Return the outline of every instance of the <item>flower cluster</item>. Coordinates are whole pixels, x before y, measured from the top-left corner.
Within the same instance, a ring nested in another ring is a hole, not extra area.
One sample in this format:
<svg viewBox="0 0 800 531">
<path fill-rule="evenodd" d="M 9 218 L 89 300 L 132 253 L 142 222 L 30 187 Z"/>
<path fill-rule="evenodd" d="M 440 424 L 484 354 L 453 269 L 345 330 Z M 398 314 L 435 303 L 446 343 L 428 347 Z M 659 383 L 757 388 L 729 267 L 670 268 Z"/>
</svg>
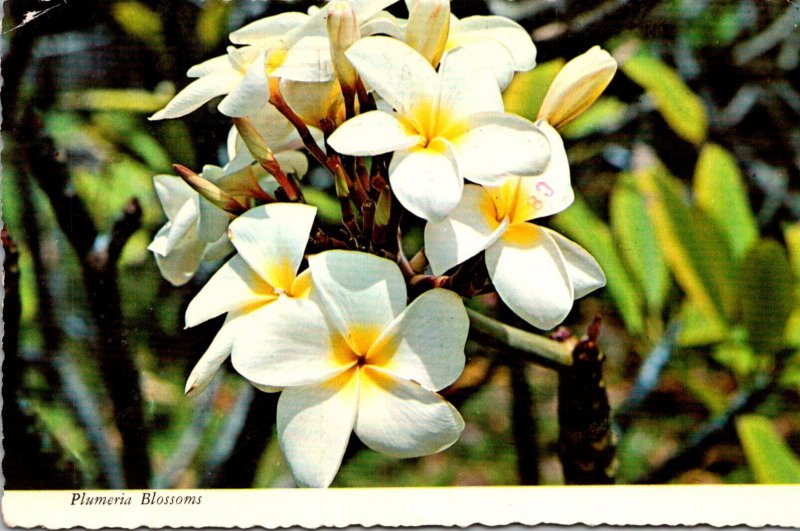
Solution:
<svg viewBox="0 0 800 531">
<path fill-rule="evenodd" d="M 186 394 L 203 391 L 228 356 L 237 372 L 264 392 L 281 392 L 277 417 L 280 445 L 298 484 L 327 487 L 337 472 L 352 431 L 370 448 L 391 456 L 410 457 L 437 452 L 455 443 L 464 425 L 459 413 L 437 393 L 461 375 L 469 322 L 461 299 L 494 290 L 516 314 L 538 328 L 550 329 L 565 319 L 576 299 L 605 284 L 604 274 L 587 251 L 553 231 L 529 222 L 567 209 L 573 199 L 567 156 L 557 129 L 576 117 L 598 97 L 613 75 L 617 64 L 597 47 L 567 64 L 551 86 L 536 123 L 505 111 L 501 94 L 515 74 L 535 67 L 536 50 L 527 32 L 515 22 L 498 16 L 454 17 L 448 0 L 407 0 L 408 20 L 383 11 L 395 0 L 335 0 L 324 7 L 263 18 L 232 33 L 228 53 L 192 67 L 187 74 L 196 79 L 150 119 L 178 118 L 223 95 L 217 110 L 233 119 L 225 167 L 205 166 L 200 174 L 176 164 L 179 177 L 156 175 L 154 184 L 169 220 L 150 245 L 164 278 L 176 286 L 195 276 L 202 261 L 226 260 L 190 303 L 185 316 L 189 328 L 226 313 L 225 322 L 187 380 Z M 309 167 L 301 147 L 332 174 L 342 213 L 341 232 L 327 233 L 314 207 L 306 204 L 299 180 Z M 400 220 L 407 212 L 425 221 L 424 250 L 408 261 L 400 245 Z"/>
</svg>

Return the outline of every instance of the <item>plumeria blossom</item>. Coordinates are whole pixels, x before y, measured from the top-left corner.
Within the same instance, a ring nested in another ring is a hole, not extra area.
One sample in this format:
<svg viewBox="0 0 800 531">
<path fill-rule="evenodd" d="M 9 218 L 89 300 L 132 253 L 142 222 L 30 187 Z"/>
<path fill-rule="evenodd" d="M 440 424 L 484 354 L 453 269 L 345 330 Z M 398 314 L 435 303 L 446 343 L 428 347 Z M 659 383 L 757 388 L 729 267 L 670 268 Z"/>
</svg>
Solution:
<svg viewBox="0 0 800 531">
<path fill-rule="evenodd" d="M 385 259 L 354 251 L 328 251 L 309 258 L 313 287 L 313 297 L 282 307 L 280 312 L 263 312 L 256 325 L 234 342 L 232 360 L 235 370 L 257 385 L 283 389 L 278 403 L 277 424 L 280 446 L 298 484 L 324 488 L 334 480 L 352 431 L 369 447 L 392 457 L 414 457 L 438 452 L 455 443 L 465 424 L 456 409 L 435 392 L 452 383 L 463 371 L 465 345 L 469 323 L 460 298 L 450 291 L 439 289 L 429 290 L 406 307 L 406 285 L 397 265 Z"/>
<path fill-rule="evenodd" d="M 210 382 L 222 363 L 226 360 L 237 343 L 249 343 L 249 337 L 258 329 L 290 313 L 295 305 L 305 309 L 305 304 L 300 301 L 308 297 L 311 290 L 310 274 L 306 271 L 297 275 L 317 209 L 303 204 L 275 203 L 251 209 L 232 222 L 229 227 L 229 237 L 238 252 L 215 273 L 188 306 L 185 318 L 187 327 L 192 327 L 218 316 L 227 313 L 226 320 L 209 347 L 195 366 L 186 383 L 186 394 L 201 392 Z"/>
<path fill-rule="evenodd" d="M 461 19 L 449 14 L 449 0 L 405 0 L 410 14 L 408 20 L 398 19 L 387 13 L 382 13 L 371 20 L 363 29 L 370 34 L 382 33 L 404 41 L 422 53 L 436 67 L 442 54 L 460 47 L 471 47 L 475 63 L 479 69 L 493 72 L 501 90 L 508 86 L 515 72 L 527 71 L 535 67 L 537 52 L 529 33 L 517 23 L 505 17 L 497 16 L 472 16 Z M 438 36 L 439 32 L 430 27 L 432 19 L 439 20 L 438 14 L 443 9 L 447 10 L 448 16 L 446 38 L 439 46 L 438 54 L 424 54 L 422 43 L 431 43 L 430 35 Z"/>
<path fill-rule="evenodd" d="M 553 148 L 552 157 L 546 171 L 537 177 L 508 178 L 501 186 L 491 187 L 467 186 L 460 203 L 446 219 L 427 223 L 425 230 L 425 250 L 434 274 L 441 275 L 454 266 L 483 251 L 490 278 L 499 296 L 517 315 L 538 328 L 549 330 L 564 320 L 572 307 L 573 301 L 605 285 L 605 276 L 598 264 L 583 248 L 552 230 L 527 222 L 562 211 L 572 203 L 574 197 L 570 182 L 568 162 L 560 135 L 543 120 L 539 125 L 548 137 Z"/>
<path fill-rule="evenodd" d="M 476 70 L 468 49 L 455 50 L 446 56 L 437 72 L 425 58 L 407 45 L 392 38 L 379 36 L 360 39 L 345 54 L 363 79 L 394 108 L 396 112 L 374 111 L 361 114 L 341 125 L 328 139 L 328 144 L 341 153 L 360 156 L 394 152 L 389 171 L 389 178 L 394 193 L 406 209 L 425 219 L 442 219 L 457 205 L 461 197 L 464 178 L 478 184 L 496 185 L 509 175 L 532 175 L 541 172 L 549 159 L 550 149 L 546 138 L 532 122 L 504 112 L 501 94 L 494 79 Z M 399 65 L 388 69 L 388 64 Z"/>
</svg>

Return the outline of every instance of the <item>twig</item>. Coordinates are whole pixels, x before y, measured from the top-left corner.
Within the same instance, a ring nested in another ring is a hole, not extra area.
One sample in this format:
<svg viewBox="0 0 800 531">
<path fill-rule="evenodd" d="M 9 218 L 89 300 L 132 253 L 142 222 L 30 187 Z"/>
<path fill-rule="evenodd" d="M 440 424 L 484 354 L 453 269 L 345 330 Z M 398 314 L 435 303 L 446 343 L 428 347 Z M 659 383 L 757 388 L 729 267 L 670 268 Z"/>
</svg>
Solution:
<svg viewBox="0 0 800 531">
<path fill-rule="evenodd" d="M 83 202 L 68 185 L 70 177 L 66 166 L 55 159 L 53 142 L 45 133 L 40 119 L 29 109 L 21 122 L 18 139 L 26 139 L 27 143 L 22 145 L 29 170 L 49 199 L 56 219 L 67 240 L 76 252 L 80 264 L 89 306 L 98 330 L 98 348 L 100 369 L 109 393 L 115 414 L 115 421 L 122 437 L 122 459 L 127 487 L 144 488 L 149 484 L 150 465 L 147 449 L 147 432 L 144 422 L 139 376 L 128 348 L 117 278 L 116 263 L 109 260 L 121 248 L 140 221 L 141 212 L 132 207 L 131 220 L 125 214 L 120 226 L 126 226 L 112 234 L 108 245 L 95 248 L 98 232 Z"/>
<path fill-rule="evenodd" d="M 535 406 L 532 393 L 526 375 L 526 364 L 518 360 L 509 363 L 511 374 L 512 406 L 512 427 L 517 457 L 517 467 L 521 485 L 538 485 L 540 481 L 539 476 L 539 468 L 538 433 L 534 410 Z"/>
<path fill-rule="evenodd" d="M 741 391 L 735 395 L 726 411 L 702 425 L 687 438 L 686 443 L 669 458 L 656 468 L 632 482 L 638 484 L 658 484 L 665 483 L 679 474 L 697 465 L 708 448 L 721 440 L 733 430 L 733 423 L 737 416 L 752 410 L 766 399 L 776 387 L 786 360 L 790 357 L 794 350 L 786 350 L 775 354 L 776 365 L 769 374 L 759 374 L 754 380 L 750 387 Z"/>
<path fill-rule="evenodd" d="M 771 23 L 765 30 L 746 41 L 735 46 L 733 50 L 733 56 L 734 62 L 738 65 L 742 65 L 752 60 L 771 49 L 787 38 L 795 32 L 800 21 L 800 7 L 790 3 L 782 14 Z"/>
<path fill-rule="evenodd" d="M 471 325 L 471 329 L 477 336 L 499 342 L 513 350 L 517 354 L 528 361 L 550 368 L 558 368 L 571 366 L 573 362 L 571 349 L 567 346 L 558 342 L 505 324 L 474 310 L 467 308 L 467 312 Z"/>
<path fill-rule="evenodd" d="M 666 332 L 660 342 L 649 353 L 640 368 L 632 389 L 627 399 L 617 410 L 614 415 L 615 421 L 619 428 L 620 432 L 626 431 L 634 419 L 634 415 L 648 396 L 658 384 L 663 369 L 667 363 L 672 353 L 678 338 L 681 326 L 679 321 L 674 321 L 668 325 Z"/>
<path fill-rule="evenodd" d="M 604 357 L 597 342 L 600 330 L 600 319 L 596 318 L 589 328 L 586 335 L 573 349 L 574 366 L 559 371 L 558 399 L 559 439 L 559 455 L 561 459 L 566 484 L 613 484 L 615 471 L 615 438 L 610 426 L 610 408 L 602 372 Z"/>
</svg>

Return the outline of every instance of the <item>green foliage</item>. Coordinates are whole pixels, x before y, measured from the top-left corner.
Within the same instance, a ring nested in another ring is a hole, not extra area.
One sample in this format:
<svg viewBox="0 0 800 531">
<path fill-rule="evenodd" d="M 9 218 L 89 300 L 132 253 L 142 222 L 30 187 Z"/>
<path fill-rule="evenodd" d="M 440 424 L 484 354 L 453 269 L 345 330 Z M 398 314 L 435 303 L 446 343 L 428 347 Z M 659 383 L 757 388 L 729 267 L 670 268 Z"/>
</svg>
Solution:
<svg viewBox="0 0 800 531">
<path fill-rule="evenodd" d="M 158 84 L 152 92 L 141 89 L 92 89 L 76 91 L 64 91 L 59 94 L 58 108 L 68 110 L 121 111 L 141 113 L 152 113 L 164 107 L 175 94 L 174 85 L 168 82 Z"/>
<path fill-rule="evenodd" d="M 708 121 L 705 108 L 702 101 L 686 84 L 675 70 L 656 57 L 640 52 L 621 63 L 620 67 L 625 75 L 642 87 L 653 99 L 657 108 L 667 123 L 677 135 L 694 144 L 699 145 L 704 141 L 707 135 Z"/>
<path fill-rule="evenodd" d="M 155 51 L 159 52 L 164 50 L 163 26 L 160 15 L 143 3 L 135 0 L 119 0 L 113 4 L 111 12 L 114 19 L 128 34 L 141 40 Z"/>
<path fill-rule="evenodd" d="M 341 221 L 341 205 L 338 199 L 326 192 L 312 187 L 305 187 L 303 190 L 305 201 L 309 204 L 315 206 L 318 210 L 317 214 L 323 222 L 333 224 L 339 224 Z"/>
<path fill-rule="evenodd" d="M 693 191 L 697 206 L 705 212 L 725 233 L 730 247 L 735 257 L 740 258 L 744 253 L 758 238 L 758 228 L 755 217 L 750 207 L 746 188 L 738 165 L 733 156 L 720 146 L 713 144 L 707 144 L 702 148 L 695 171 Z"/>
<path fill-rule="evenodd" d="M 756 415 L 745 415 L 738 418 L 736 422 L 736 428 L 748 462 L 758 483 L 769 484 L 790 484 L 800 483 L 800 461 L 783 440 L 769 419 Z"/>
<path fill-rule="evenodd" d="M 634 335 L 641 334 L 644 328 L 643 302 L 640 293 L 621 260 L 611 231 L 607 225 L 594 214 L 586 203 L 577 196 L 572 206 L 552 219 L 553 224 L 559 231 L 563 232 L 587 249 L 596 259 L 603 269 L 607 277 L 607 287 L 619 310 L 628 330 Z"/>
<path fill-rule="evenodd" d="M 617 130 L 627 118 L 626 113 L 628 107 L 625 103 L 614 97 L 607 96 L 599 98 L 596 102 L 573 121 L 563 128 L 561 132 L 565 138 L 574 140 L 597 133 L 608 133 Z"/>
<path fill-rule="evenodd" d="M 224 23 L 229 15 L 231 8 L 231 2 L 222 0 L 210 0 L 205 2 L 197 21 L 197 27 L 196 32 L 203 49 L 208 50 L 212 49 L 227 37 L 226 32 L 226 26 Z"/>
<path fill-rule="evenodd" d="M 743 322 L 749 333 L 749 342 L 758 353 L 771 353 L 785 346 L 785 333 L 786 325 L 795 302 L 792 281 L 792 274 L 785 249 L 774 240 L 762 240 L 752 247 L 743 259 L 740 283 L 740 294 Z"/>
</svg>

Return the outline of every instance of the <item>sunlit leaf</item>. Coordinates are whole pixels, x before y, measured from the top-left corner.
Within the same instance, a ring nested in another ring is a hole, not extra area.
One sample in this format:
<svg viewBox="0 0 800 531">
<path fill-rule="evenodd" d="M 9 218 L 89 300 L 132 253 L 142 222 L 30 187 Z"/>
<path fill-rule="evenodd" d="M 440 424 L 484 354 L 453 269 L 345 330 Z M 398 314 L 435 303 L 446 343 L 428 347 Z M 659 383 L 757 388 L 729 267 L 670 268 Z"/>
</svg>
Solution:
<svg viewBox="0 0 800 531">
<path fill-rule="evenodd" d="M 163 36 L 163 25 L 160 15 L 145 4 L 135 0 L 119 0 L 113 4 L 111 12 L 114 19 L 128 34 L 139 39 L 150 47 L 157 51 L 162 51 L 164 47 Z"/>
<path fill-rule="evenodd" d="M 574 120 L 562 129 L 561 133 L 565 138 L 576 139 L 596 133 L 606 133 L 616 131 L 626 119 L 627 105 L 616 98 L 609 96 L 605 96 L 600 98 L 590 107 Z"/>
<path fill-rule="evenodd" d="M 536 120 L 540 106 L 551 83 L 565 63 L 564 59 L 557 59 L 536 66 L 533 70 L 516 74 L 503 94 L 503 98 L 506 111 L 522 116 L 531 120 Z"/>
<path fill-rule="evenodd" d="M 341 206 L 339 200 L 330 194 L 315 188 L 310 187 L 306 187 L 302 189 L 304 197 L 307 203 L 314 206 L 318 209 L 317 215 L 324 223 L 337 224 L 341 223 Z"/>
<path fill-rule="evenodd" d="M 197 24 L 197 35 L 204 49 L 208 50 L 220 43 L 226 33 L 225 20 L 232 4 L 230 1 L 216 0 L 210 0 L 205 2 L 203 8 L 198 17 Z"/>
<path fill-rule="evenodd" d="M 739 378 L 745 378 L 754 372 L 758 366 L 758 360 L 752 348 L 744 342 L 734 341 L 729 341 L 716 346 L 712 353 L 714 360 L 728 368 Z"/>
<path fill-rule="evenodd" d="M 733 317 L 735 305 L 736 268 L 725 236 L 706 214 L 688 202 L 688 192 L 680 181 L 668 175 L 663 167 L 658 166 L 637 173 L 636 182 L 645 199 L 662 251 L 675 278 L 692 301 L 708 314 L 716 313 L 722 320 Z"/>
<path fill-rule="evenodd" d="M 721 319 L 718 313 L 694 302 L 687 298 L 680 309 L 679 316 L 681 327 L 678 339 L 678 345 L 682 347 L 688 347 L 709 345 L 721 342 L 728 338 L 729 332 L 727 324 Z"/>
<path fill-rule="evenodd" d="M 701 151 L 695 171 L 693 189 L 697 205 L 713 219 L 726 235 L 734 255 L 738 258 L 758 239 L 759 232 L 755 217 L 750 207 L 747 192 L 740 169 L 732 155 L 720 146 L 713 144 L 706 144 Z"/>
<path fill-rule="evenodd" d="M 643 300 L 633 281 L 626 270 L 618 253 L 610 228 L 598 218 L 581 198 L 577 197 L 575 202 L 566 210 L 553 218 L 553 224 L 557 229 L 573 239 L 593 255 L 605 272 L 607 279 L 607 287 L 630 333 L 636 335 L 642 333 L 644 329 Z"/>
<path fill-rule="evenodd" d="M 736 429 L 750 467 L 758 483 L 767 484 L 779 484 L 800 483 L 800 460 L 784 441 L 769 419 L 758 415 L 744 415 L 736 419 Z"/>
<path fill-rule="evenodd" d="M 740 289 L 743 322 L 749 333 L 749 342 L 758 353 L 774 352 L 785 345 L 785 332 L 788 319 L 794 305 L 794 295 L 792 279 L 792 273 L 786 253 L 782 246 L 773 240 L 761 240 L 745 254 L 742 265 Z"/>
<path fill-rule="evenodd" d="M 676 134 L 690 142 L 698 145 L 705 140 L 707 133 L 707 117 L 705 108 L 701 99 L 688 87 L 675 70 L 657 58 L 643 53 L 637 53 L 619 66 L 628 77 L 647 91 L 652 97 L 658 110 L 668 124 Z"/>
<path fill-rule="evenodd" d="M 59 94 L 57 106 L 62 109 L 71 110 L 125 111 L 149 114 L 163 108 L 175 94 L 174 84 L 168 82 L 164 82 L 157 85 L 153 92 L 142 89 L 90 89 L 75 91 L 66 91 Z"/>
<path fill-rule="evenodd" d="M 796 279 L 800 279 L 800 222 L 787 225 L 784 229 L 784 239 L 787 245 L 789 255 L 789 259 Z"/>
<path fill-rule="evenodd" d="M 649 217 L 645 203 L 632 181 L 631 175 L 622 175 L 612 193 L 610 201 L 610 220 L 619 250 L 633 277 L 641 288 L 647 306 L 651 313 L 656 313 L 662 306 L 669 289 L 669 271 L 656 238 L 655 230 Z"/>
</svg>

